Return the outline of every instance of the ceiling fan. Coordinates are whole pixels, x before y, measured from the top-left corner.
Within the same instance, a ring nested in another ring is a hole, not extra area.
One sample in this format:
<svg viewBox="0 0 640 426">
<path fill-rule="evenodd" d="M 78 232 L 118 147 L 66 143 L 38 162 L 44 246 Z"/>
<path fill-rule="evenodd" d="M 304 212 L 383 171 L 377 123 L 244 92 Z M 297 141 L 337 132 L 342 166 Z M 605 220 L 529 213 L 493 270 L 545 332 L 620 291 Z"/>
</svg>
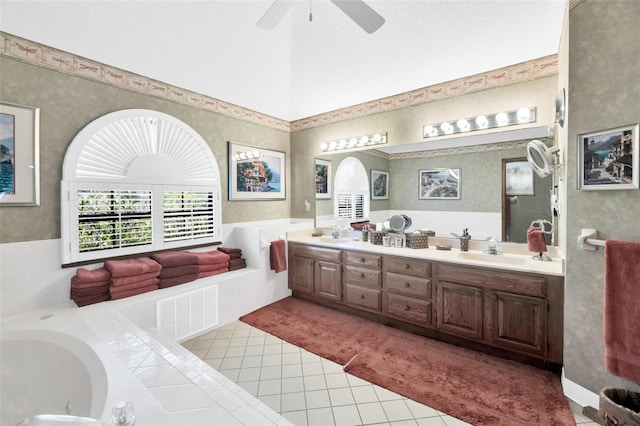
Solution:
<svg viewBox="0 0 640 426">
<path fill-rule="evenodd" d="M 366 32 L 371 34 L 378 30 L 385 22 L 385 19 L 362 0 L 329 0 L 335 5 L 344 13 L 348 16 Z M 271 6 L 260 19 L 257 23 L 257 27 L 264 29 L 273 29 L 282 19 L 288 10 L 292 8 L 294 1 L 290 0 L 275 0 Z M 312 14 L 310 9 L 309 20 L 312 21 Z"/>
</svg>

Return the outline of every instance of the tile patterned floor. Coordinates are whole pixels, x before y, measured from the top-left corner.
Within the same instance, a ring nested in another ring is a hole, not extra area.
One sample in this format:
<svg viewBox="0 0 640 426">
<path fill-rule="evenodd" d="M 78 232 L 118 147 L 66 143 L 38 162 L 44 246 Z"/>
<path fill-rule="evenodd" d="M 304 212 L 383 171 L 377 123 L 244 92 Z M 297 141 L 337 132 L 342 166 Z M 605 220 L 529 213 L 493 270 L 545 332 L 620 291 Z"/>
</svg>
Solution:
<svg viewBox="0 0 640 426">
<path fill-rule="evenodd" d="M 322 358 L 265 332 L 241 322 L 237 321 L 182 343 L 184 347 L 286 418 L 297 426 L 318 426 L 379 425 L 459 426 L 467 423 L 344 372 L 341 365 Z M 581 426 L 598 426 L 595 422 L 578 413 L 579 406 L 572 404 L 576 423 Z"/>
</svg>

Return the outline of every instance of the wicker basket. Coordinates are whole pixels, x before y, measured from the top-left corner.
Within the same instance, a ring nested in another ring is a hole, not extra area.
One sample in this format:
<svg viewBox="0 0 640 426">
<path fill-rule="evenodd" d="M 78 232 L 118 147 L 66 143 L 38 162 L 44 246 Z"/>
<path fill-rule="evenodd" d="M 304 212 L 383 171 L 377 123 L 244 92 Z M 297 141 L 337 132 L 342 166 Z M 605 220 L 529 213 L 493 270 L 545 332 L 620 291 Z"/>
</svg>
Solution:
<svg viewBox="0 0 640 426">
<path fill-rule="evenodd" d="M 383 236 L 386 236 L 388 233 L 385 231 L 375 231 L 371 230 L 370 232 L 369 230 L 369 240 L 372 244 L 377 245 L 382 245 L 383 243 Z"/>
<path fill-rule="evenodd" d="M 406 233 L 406 247 L 412 249 L 421 249 L 428 248 L 428 239 L 429 235 L 426 233 L 421 233 L 417 234 L 413 233 Z"/>
</svg>

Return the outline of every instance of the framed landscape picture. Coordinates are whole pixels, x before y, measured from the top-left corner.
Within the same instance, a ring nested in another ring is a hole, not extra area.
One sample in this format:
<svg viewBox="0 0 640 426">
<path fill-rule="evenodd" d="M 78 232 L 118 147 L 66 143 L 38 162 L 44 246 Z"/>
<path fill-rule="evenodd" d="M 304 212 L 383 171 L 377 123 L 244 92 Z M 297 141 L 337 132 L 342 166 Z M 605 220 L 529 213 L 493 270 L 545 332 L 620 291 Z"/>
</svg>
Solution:
<svg viewBox="0 0 640 426">
<path fill-rule="evenodd" d="M 638 123 L 635 124 L 578 135 L 578 189 L 587 190 L 604 190 L 637 189 L 639 184 Z"/>
<path fill-rule="evenodd" d="M 445 168 L 441 169 L 419 170 L 419 199 L 460 199 L 460 169 L 448 169 Z"/>
<path fill-rule="evenodd" d="M 229 200 L 270 200 L 285 199 L 286 178 L 285 169 L 285 153 L 228 142 L 229 162 Z"/>
<path fill-rule="evenodd" d="M 326 160 L 316 159 L 315 162 L 315 187 L 316 199 L 331 199 L 331 162 Z"/>
<path fill-rule="evenodd" d="M 374 200 L 388 199 L 389 173 L 383 171 L 371 170 L 371 199 Z"/>
<path fill-rule="evenodd" d="M 40 197 L 39 190 L 39 109 L 37 108 L 5 103 L 0 103 L 0 205 L 7 206 L 38 206 Z"/>
</svg>

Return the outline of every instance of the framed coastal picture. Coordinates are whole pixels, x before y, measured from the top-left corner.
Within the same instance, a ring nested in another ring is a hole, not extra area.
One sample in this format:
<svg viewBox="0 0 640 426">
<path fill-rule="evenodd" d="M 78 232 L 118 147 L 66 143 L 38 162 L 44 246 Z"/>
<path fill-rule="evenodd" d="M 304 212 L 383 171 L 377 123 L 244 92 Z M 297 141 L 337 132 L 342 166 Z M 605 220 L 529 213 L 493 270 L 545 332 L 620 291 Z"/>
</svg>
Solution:
<svg viewBox="0 0 640 426">
<path fill-rule="evenodd" d="M 419 170 L 419 199 L 460 199 L 460 169 L 446 168 L 441 169 Z"/>
<path fill-rule="evenodd" d="M 638 169 L 640 156 L 638 152 L 639 147 L 638 136 L 638 123 L 630 125 L 578 135 L 578 189 L 587 190 L 607 190 L 638 189 L 640 172 Z"/>
<path fill-rule="evenodd" d="M 280 200 L 285 199 L 286 178 L 285 167 L 285 153 L 271 150 L 228 142 L 229 166 L 229 200 Z"/>
<path fill-rule="evenodd" d="M 331 199 L 331 162 L 326 160 L 316 159 L 315 162 L 315 187 L 316 199 Z"/>
<path fill-rule="evenodd" d="M 40 201 L 39 186 L 39 108 L 5 103 L 0 103 L 0 205 L 7 206 L 38 206 Z"/>
<path fill-rule="evenodd" d="M 526 195 L 535 195 L 534 188 L 534 178 L 532 166 L 525 158 L 524 160 L 505 161 L 504 165 L 505 193 L 507 196 Z"/>
<path fill-rule="evenodd" d="M 377 200 L 388 199 L 389 173 L 383 171 L 371 170 L 371 200 Z"/>
</svg>

